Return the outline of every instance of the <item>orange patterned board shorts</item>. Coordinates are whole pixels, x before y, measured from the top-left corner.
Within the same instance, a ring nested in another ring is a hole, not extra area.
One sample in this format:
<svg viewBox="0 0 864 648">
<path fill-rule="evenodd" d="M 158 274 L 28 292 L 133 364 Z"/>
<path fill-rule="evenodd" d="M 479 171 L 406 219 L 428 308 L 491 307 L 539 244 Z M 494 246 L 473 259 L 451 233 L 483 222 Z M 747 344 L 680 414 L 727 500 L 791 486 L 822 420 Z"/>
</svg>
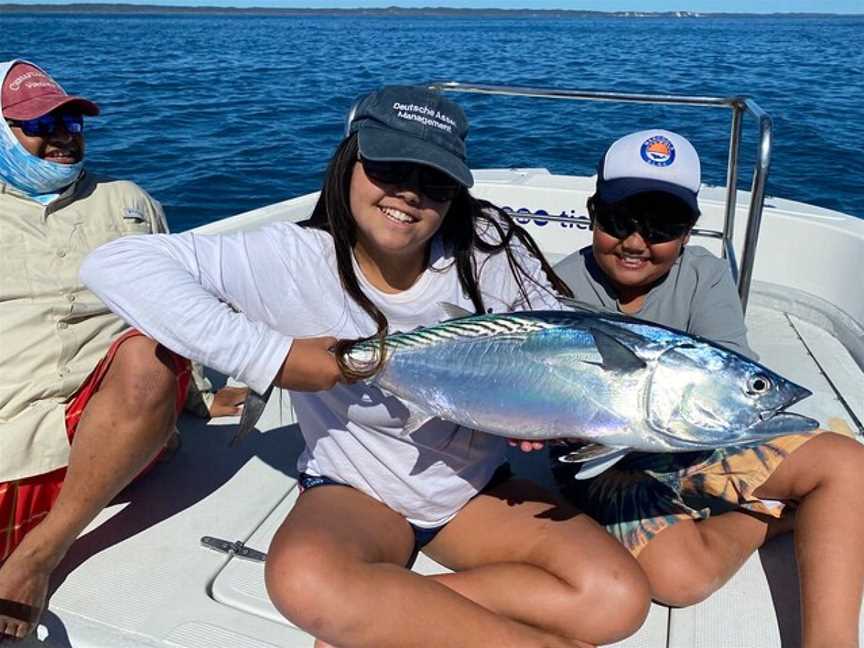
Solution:
<svg viewBox="0 0 864 648">
<path fill-rule="evenodd" d="M 810 432 L 779 437 L 760 445 L 727 447 L 705 452 L 655 454 L 651 453 L 632 453 L 597 477 L 583 481 L 575 480 L 573 468 L 556 460 L 556 456 L 567 452 L 565 447 L 553 448 L 553 473 L 563 494 L 602 525 L 636 557 L 657 534 L 683 520 L 700 520 L 732 510 L 744 510 L 779 518 L 785 506 L 783 502 L 759 499 L 754 492 L 766 482 L 784 460 L 823 429 Z"/>
<path fill-rule="evenodd" d="M 56 500 L 64 483 L 66 467 L 51 472 L 10 482 L 0 483 L 0 564 L 6 559 L 18 545 L 26 534 L 34 528 L 47 514 Z M 129 339 L 143 334 L 133 328 L 116 339 L 103 357 L 78 390 L 67 403 L 65 417 L 67 435 L 71 443 L 84 410 L 91 398 L 98 390 L 121 344 Z M 177 377 L 176 410 L 179 415 L 184 405 L 190 380 L 190 361 L 170 352 L 172 368 Z M 155 459 L 141 474 L 147 472 L 157 460 Z"/>
</svg>

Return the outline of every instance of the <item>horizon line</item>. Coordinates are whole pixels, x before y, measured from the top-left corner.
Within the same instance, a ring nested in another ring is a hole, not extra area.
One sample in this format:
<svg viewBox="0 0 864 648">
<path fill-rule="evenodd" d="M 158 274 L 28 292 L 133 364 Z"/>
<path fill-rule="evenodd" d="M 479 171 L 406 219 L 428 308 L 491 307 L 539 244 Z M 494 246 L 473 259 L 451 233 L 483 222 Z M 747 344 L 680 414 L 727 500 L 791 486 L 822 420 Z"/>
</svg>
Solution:
<svg viewBox="0 0 864 648">
<path fill-rule="evenodd" d="M 756 12 L 750 11 L 730 11 L 666 10 L 620 10 L 612 11 L 593 9 L 547 8 L 499 8 L 435 6 L 411 7 L 392 5 L 381 7 L 341 7 L 239 6 L 155 4 L 151 2 L 103 2 L 98 0 L 93 2 L 46 3 L 42 2 L 26 3 L 22 2 L 0 3 L 0 8 L 55 11 L 59 9 L 72 9 L 111 8 L 127 10 L 152 9 L 173 12 L 191 11 L 195 12 L 248 13 L 252 12 L 271 13 L 403 13 L 475 13 L 518 14 L 532 13 L 547 14 L 569 14 L 628 17 L 649 16 L 704 17 L 739 16 L 860 16 L 864 14 L 847 12 L 791 11 Z"/>
</svg>

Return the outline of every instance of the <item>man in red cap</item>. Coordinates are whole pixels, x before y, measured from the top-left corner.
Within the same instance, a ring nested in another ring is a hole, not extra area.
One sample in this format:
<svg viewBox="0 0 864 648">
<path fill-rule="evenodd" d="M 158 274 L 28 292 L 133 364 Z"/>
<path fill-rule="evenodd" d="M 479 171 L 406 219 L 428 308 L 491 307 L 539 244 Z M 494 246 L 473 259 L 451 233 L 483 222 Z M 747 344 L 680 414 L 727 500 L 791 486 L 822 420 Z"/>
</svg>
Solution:
<svg viewBox="0 0 864 648">
<path fill-rule="evenodd" d="M 2 110 L 6 125 L 2 135 L 3 154 L 0 158 L 0 175 L 5 183 L 19 190 L 26 196 L 47 205 L 63 190 L 72 185 L 83 173 L 84 140 L 83 131 L 83 117 L 99 115 L 99 107 L 85 98 L 66 94 L 54 80 L 38 67 L 25 62 L 16 62 L 10 67 L 7 63 L 2 85 Z"/>
<path fill-rule="evenodd" d="M 3 341 L 0 345 L 0 564 L 0 636 L 22 637 L 32 630 L 45 603 L 49 576 L 80 532 L 117 493 L 150 464 L 173 435 L 175 418 L 185 401 L 190 378 L 189 363 L 128 326 L 104 306 L 78 279 L 79 264 L 91 249 L 122 235 L 163 232 L 167 229 L 161 206 L 132 182 L 98 178 L 84 171 L 84 118 L 97 115 L 100 109 L 89 99 L 67 94 L 55 80 L 31 62 L 0 62 L 0 108 L 4 117 L 0 126 L 0 325 Z M 214 415 L 235 414 L 245 392 L 223 390 L 211 408 Z"/>
<path fill-rule="evenodd" d="M 59 108 L 64 107 L 87 116 L 95 116 L 99 114 L 98 106 L 84 97 L 68 95 L 56 81 L 35 65 L 22 61 L 16 63 L 11 67 L 3 85 L 4 102 L 3 113 L 8 119 L 21 120 L 33 119 L 52 112 Z"/>
</svg>

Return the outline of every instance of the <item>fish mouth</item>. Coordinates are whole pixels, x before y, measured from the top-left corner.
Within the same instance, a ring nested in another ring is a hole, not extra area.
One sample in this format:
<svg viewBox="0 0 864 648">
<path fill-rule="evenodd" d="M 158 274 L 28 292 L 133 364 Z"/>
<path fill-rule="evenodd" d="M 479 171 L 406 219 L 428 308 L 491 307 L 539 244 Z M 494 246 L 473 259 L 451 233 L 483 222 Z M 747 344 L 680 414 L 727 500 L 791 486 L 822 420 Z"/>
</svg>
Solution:
<svg viewBox="0 0 864 648">
<path fill-rule="evenodd" d="M 754 433 L 760 436 L 779 436 L 796 433 L 806 432 L 819 428 L 819 421 L 803 415 L 783 411 L 772 414 L 764 413 L 760 414 L 760 421 L 754 424 L 748 431 Z"/>
<path fill-rule="evenodd" d="M 785 401 L 781 407 L 773 408 L 759 412 L 758 417 L 760 422 L 765 422 L 781 414 L 787 414 L 785 410 L 808 397 L 812 395 L 812 391 L 793 383 L 789 383 L 784 391 Z M 791 417 L 792 414 L 788 413 Z"/>
<path fill-rule="evenodd" d="M 805 388 L 798 385 L 790 385 L 789 394 L 790 399 L 784 409 L 785 409 L 791 406 L 812 395 L 813 392 Z"/>
<path fill-rule="evenodd" d="M 791 406 L 812 395 L 812 391 L 791 382 L 784 391 L 785 402 L 782 407 L 763 411 L 758 414 L 758 421 L 752 425 L 749 431 L 763 438 L 780 436 L 790 434 L 807 432 L 818 428 L 820 424 L 817 420 L 803 415 L 786 411 Z"/>
</svg>

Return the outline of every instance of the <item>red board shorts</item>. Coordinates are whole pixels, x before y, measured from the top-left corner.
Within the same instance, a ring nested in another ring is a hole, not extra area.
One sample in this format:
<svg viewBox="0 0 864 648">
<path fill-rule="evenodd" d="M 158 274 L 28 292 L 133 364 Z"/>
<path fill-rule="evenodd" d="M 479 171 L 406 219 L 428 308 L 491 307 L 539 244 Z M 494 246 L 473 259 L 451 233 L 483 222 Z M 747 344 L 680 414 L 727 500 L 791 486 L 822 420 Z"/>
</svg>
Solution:
<svg viewBox="0 0 864 648">
<path fill-rule="evenodd" d="M 50 472 L 10 482 L 0 483 L 0 564 L 8 557 L 21 541 L 47 514 L 56 500 L 64 483 L 67 468 L 63 467 Z M 144 334 L 133 329 L 126 332 L 114 341 L 104 356 L 66 405 L 65 420 L 68 439 L 71 443 L 82 415 L 89 401 L 99 388 L 121 344 L 129 339 Z M 176 410 L 179 415 L 185 402 L 190 379 L 190 362 L 171 352 L 172 369 L 177 377 Z M 140 474 L 150 470 L 155 460 Z"/>
</svg>

